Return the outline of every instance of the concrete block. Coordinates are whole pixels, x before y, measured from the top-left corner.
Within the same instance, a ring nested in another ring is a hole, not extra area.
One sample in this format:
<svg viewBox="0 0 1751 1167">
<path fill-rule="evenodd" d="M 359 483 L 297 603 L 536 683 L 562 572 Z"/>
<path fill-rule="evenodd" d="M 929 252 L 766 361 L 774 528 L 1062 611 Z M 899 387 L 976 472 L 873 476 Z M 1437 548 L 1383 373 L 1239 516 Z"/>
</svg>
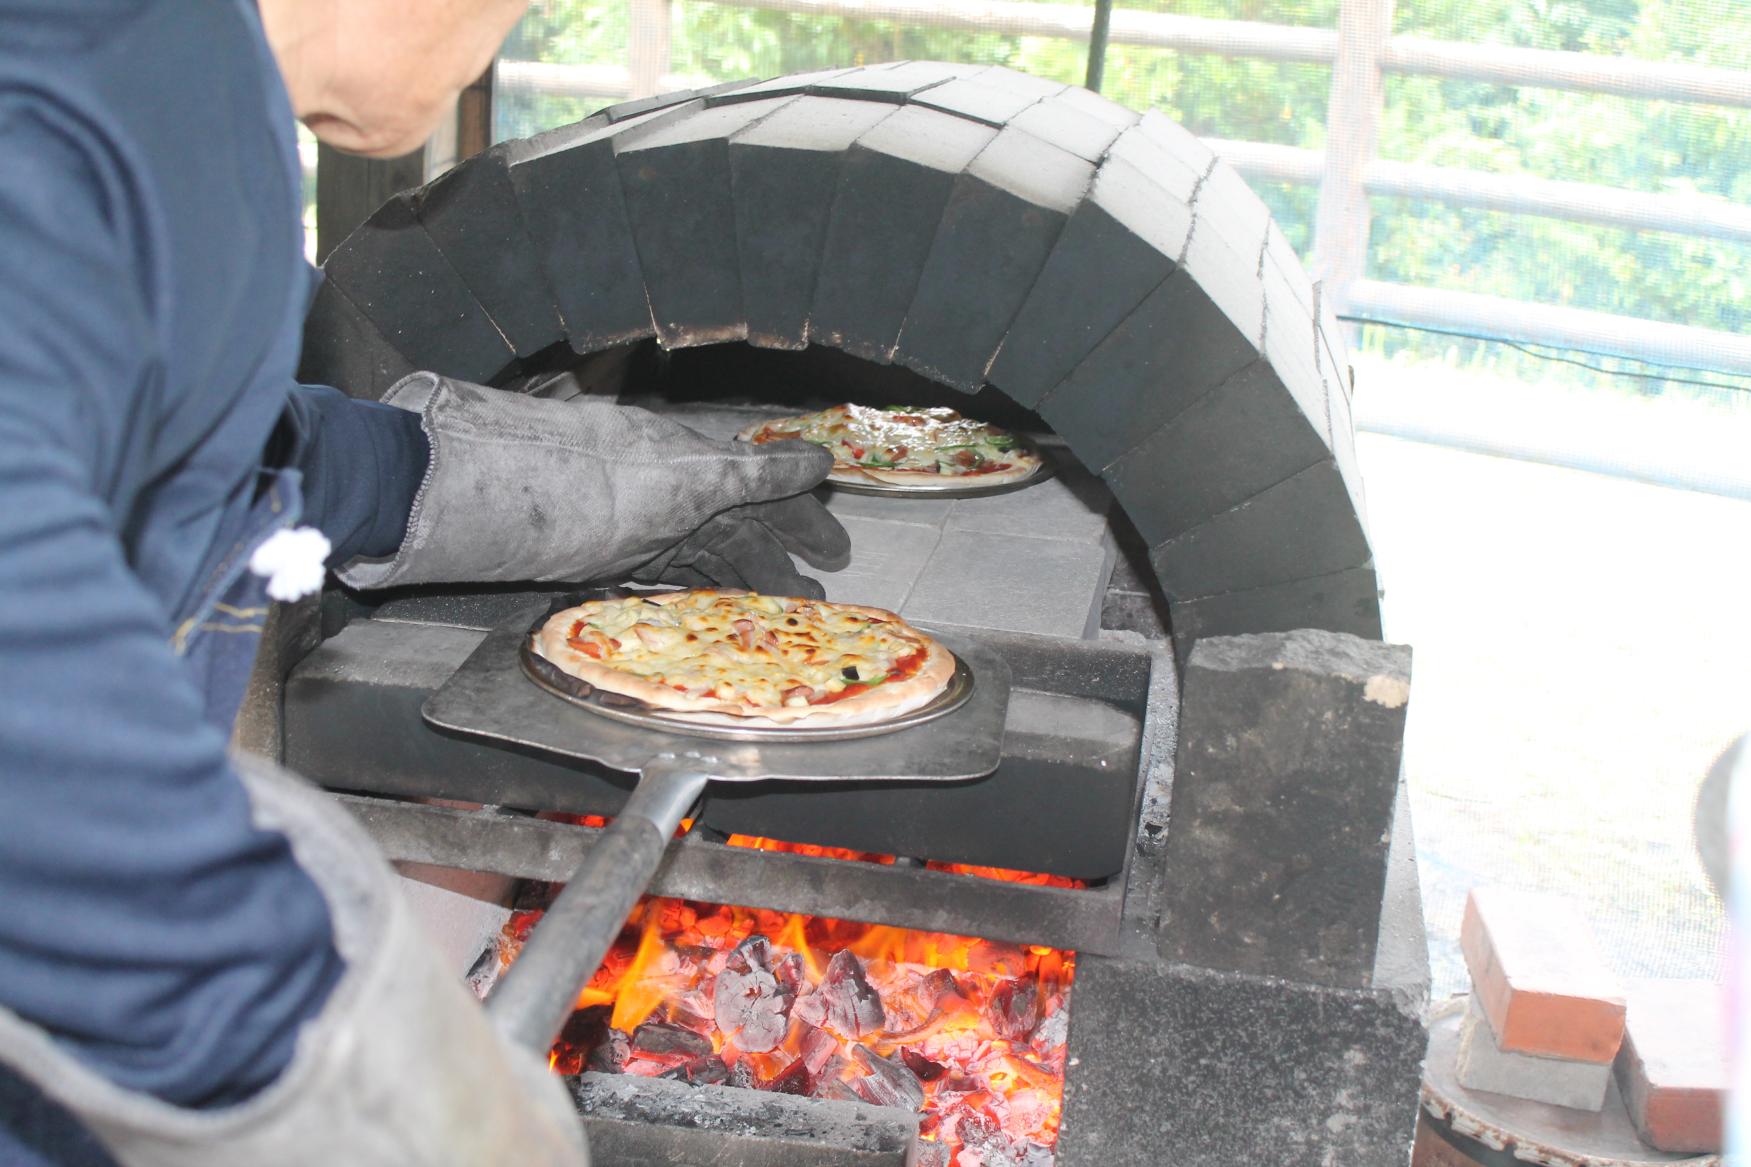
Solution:
<svg viewBox="0 0 1751 1167">
<path fill-rule="evenodd" d="M 543 264 L 527 232 L 510 177 L 505 147 L 497 147 L 464 161 L 414 194 L 418 221 L 520 357 L 528 357 L 567 338 Z"/>
<path fill-rule="evenodd" d="M 799 569 L 823 583 L 829 600 L 870 605 L 894 611 L 901 610 L 940 540 L 939 528 L 858 515 L 838 514 L 851 540 L 852 549 L 848 567 L 829 573 L 799 562 Z"/>
<path fill-rule="evenodd" d="M 1190 208 L 1204 172 L 1195 168 L 1179 156 L 1161 145 L 1140 123 L 1124 130 L 1111 146 L 1102 164 L 1103 170 L 1122 163 L 1145 175 L 1176 203 L 1187 208 L 1188 224 L 1173 235 L 1178 247 L 1170 253 L 1177 258 L 1189 231 Z"/>
<path fill-rule="evenodd" d="M 1425 1037 L 1420 1023 L 1391 993 L 1340 989 L 1150 962 L 1113 960 L 1084 954 L 1078 961 L 1068 1053 L 1073 1068 L 1067 1078 L 1057 1160 L 1059 1167 L 1172 1164 L 1176 1167 L 1331 1167 L 1404 1167 L 1413 1134 Z"/>
<path fill-rule="evenodd" d="M 1342 571 L 1369 562 L 1371 552 L 1355 504 L 1334 461 L 1320 462 L 1155 548 L 1150 557 L 1170 598 L 1184 599 L 1249 589 Z"/>
<path fill-rule="evenodd" d="M 661 111 L 697 100 L 702 96 L 701 92 L 693 89 L 683 89 L 618 103 L 597 111 L 597 115 L 613 124 L 650 113 Z M 714 91 L 725 92 L 745 85 L 749 82 L 730 82 Z"/>
<path fill-rule="evenodd" d="M 512 369 L 517 356 L 456 272 L 418 224 L 413 196 L 404 192 L 393 197 L 342 242 L 323 264 L 326 276 L 403 356 L 416 367 L 475 382 L 488 382 Z"/>
<path fill-rule="evenodd" d="M 1312 283 L 1298 254 L 1285 234 L 1273 219 L 1267 219 L 1264 246 L 1265 265 L 1273 268 L 1286 280 L 1295 299 L 1311 314 L 1316 308 Z"/>
<path fill-rule="evenodd" d="M 1266 362 L 1257 360 L 1196 401 L 1114 461 L 1106 472 L 1114 494 L 1134 514 L 1139 532 L 1150 544 L 1162 543 L 1235 506 L 1331 455 L 1323 439 Z"/>
<path fill-rule="evenodd" d="M 1035 407 L 1172 272 L 1190 228 L 1191 218 L 1185 203 L 1194 180 L 1183 183 L 1183 199 L 1161 185 L 1173 179 L 1144 171 L 1130 161 L 1111 156 L 1100 166 L 1088 195 L 1066 223 L 989 369 L 989 379 L 1022 405 Z"/>
<path fill-rule="evenodd" d="M 1092 637 L 1098 629 L 1100 603 L 1111 569 L 1112 553 L 1095 554 L 1086 546 L 1070 541 L 952 529 L 945 531 L 900 611 L 910 620 L 1073 638 Z"/>
<path fill-rule="evenodd" d="M 895 111 L 883 103 L 815 98 L 789 104 L 731 139 L 729 150 L 744 312 L 750 343 L 764 347 L 796 349 L 806 347 L 810 307 L 840 171 L 842 154 L 854 141 Z"/>
<path fill-rule="evenodd" d="M 356 398 L 378 400 L 391 386 L 415 369 L 411 362 L 397 351 L 345 295 L 325 280 L 315 295 L 304 323 L 303 345 L 297 375 L 301 383 L 330 385 Z"/>
<path fill-rule="evenodd" d="M 1580 1110 L 1596 1112 L 1602 1108 L 1611 1076 L 1611 1063 L 1578 1061 L 1503 1051 L 1497 1044 L 1488 1020 L 1472 997 L 1462 1026 L 1456 1070 L 1457 1080 L 1468 1089 L 1495 1093 Z"/>
<path fill-rule="evenodd" d="M 1156 111 L 1150 111 L 1143 114 L 1138 124 L 1141 132 L 1153 142 L 1179 159 L 1188 167 L 1202 177 L 1218 159 L 1213 150 L 1178 122 Z"/>
<path fill-rule="evenodd" d="M 1123 129 L 1137 124 L 1141 117 L 1139 113 L 1081 86 L 1071 85 L 1054 98 L 1058 103 L 1111 125 Z"/>
<path fill-rule="evenodd" d="M 1068 216 L 1087 191 L 1094 174 L 1093 165 L 1019 130 L 1001 130 L 955 181 L 899 336 L 894 361 L 936 381 L 967 392 L 976 392 L 986 381 L 986 370 L 1051 251 Z"/>
<path fill-rule="evenodd" d="M 1273 265 L 1267 263 L 1262 281 L 1265 309 L 1263 353 L 1280 382 L 1292 395 L 1310 424 L 1329 442 L 1330 430 L 1330 410 L 1326 397 L 1326 383 L 1320 372 L 1319 339 L 1313 315 L 1298 302 L 1288 282 Z"/>
<path fill-rule="evenodd" d="M 516 881 L 510 877 L 411 863 L 397 863 L 400 889 L 443 962 L 459 978 L 465 977 L 480 954 L 492 946 L 511 914 L 509 905 Z"/>
<path fill-rule="evenodd" d="M 721 107 L 696 109 L 674 118 L 648 124 L 616 138 L 614 147 L 628 214 L 659 343 L 670 349 L 738 340 L 746 337 L 728 137 L 778 110 L 791 98 L 773 98 Z"/>
<path fill-rule="evenodd" d="M 1346 633 L 1368 639 L 1379 639 L 1382 634 L 1378 581 L 1373 566 L 1365 565 L 1332 574 L 1177 602 L 1172 605 L 1172 628 L 1176 657 L 1184 662 L 1196 641 L 1209 637 L 1310 628 Z"/>
<path fill-rule="evenodd" d="M 1728 1049 L 1729 1017 L 1724 985 L 1704 980 L 1636 980 L 1629 985 L 1625 1041 L 1614 1063 L 1617 1080 L 1630 1114 L 1644 1142 L 1665 1152 L 1718 1153 L 1723 1148 L 1725 1112 L 1730 1088 Z"/>
<path fill-rule="evenodd" d="M 655 331 L 613 152 L 613 137 L 633 127 L 688 109 L 683 106 L 612 124 L 603 119 L 560 128 L 524 141 L 505 143 L 507 162 L 528 233 L 542 260 L 572 347 L 579 352 L 592 352 L 652 336 Z"/>
<path fill-rule="evenodd" d="M 1355 432 L 1351 399 L 1347 386 L 1328 377 L 1325 382 L 1325 399 L 1328 416 L 1329 439 L 1333 457 L 1356 505 L 1358 514 L 1366 525 L 1367 517 L 1365 484 L 1361 466 L 1355 450 Z"/>
<path fill-rule="evenodd" d="M 912 95 L 909 102 L 996 127 L 1005 125 L 1023 110 L 1064 87 L 1060 84 L 1051 90 L 1040 86 L 1014 84 L 1006 79 L 1027 76 L 993 68 L 964 78 L 956 79 Z"/>
<path fill-rule="evenodd" d="M 1248 184 L 1230 164 L 1219 162 L 1208 170 L 1198 189 L 1193 208 L 1197 224 L 1194 230 L 1205 229 L 1213 231 L 1240 255 L 1250 257 L 1250 270 L 1257 272 L 1266 244 L 1266 231 L 1272 220 L 1268 208 Z"/>
<path fill-rule="evenodd" d="M 1181 265 L 1228 317 L 1234 328 L 1256 345 L 1264 336 L 1264 289 L 1258 273 L 1259 261 L 1258 243 L 1247 246 L 1231 242 L 1225 234 L 1212 230 L 1201 230 L 1197 218 L 1201 192 L 1193 204 L 1194 220 Z"/>
<path fill-rule="evenodd" d="M 1193 646 L 1183 672 L 1173 795 L 1173 819 L 1165 844 L 1159 942 L 1163 957 L 1197 965 L 1335 986 L 1367 988 L 1373 976 L 1410 685 L 1410 649 L 1319 630 L 1203 639 Z"/>
<path fill-rule="evenodd" d="M 810 323 L 810 341 L 835 347 L 868 360 L 888 364 L 957 176 L 997 134 L 992 128 L 915 106 L 905 106 L 870 130 L 845 154 L 815 290 Z"/>
<path fill-rule="evenodd" d="M 1065 95 L 1073 91 L 1067 89 L 1064 94 L 1043 100 L 1024 109 L 1010 120 L 1009 125 L 1032 134 L 1091 163 L 1098 163 L 1114 140 L 1125 127 L 1065 99 Z"/>
<path fill-rule="evenodd" d="M 1472 979 L 1474 997 L 1489 1020 L 1501 1050 L 1607 1064 L 1616 1056 L 1623 1037 L 1626 1011 L 1625 986 L 1604 962 L 1584 913 L 1574 902 L 1559 896 L 1501 888 L 1474 888 L 1468 897 L 1461 925 L 1460 946 Z"/>
<path fill-rule="evenodd" d="M 1102 482 L 1086 470 L 1064 449 L 1042 451 L 1052 468 L 1054 476 L 1016 491 L 954 501 L 946 523 L 950 529 L 1047 538 L 1101 547 L 1109 538 L 1107 517 L 1112 498 Z"/>
<path fill-rule="evenodd" d="M 814 85 L 829 79 L 859 71 L 851 67 L 839 67 L 783 76 L 738 86 L 734 89 L 706 95 L 703 100 L 708 107 L 785 96 L 802 95 Z"/>
<path fill-rule="evenodd" d="M 907 101 L 911 96 L 956 79 L 983 71 L 984 66 L 931 61 L 908 61 L 861 68 L 819 80 L 809 85 L 807 92 L 812 95 L 901 103 Z"/>
<path fill-rule="evenodd" d="M 1238 329 L 1189 271 L 1176 268 L 1038 404 L 1038 411 L 1089 466 L 1106 468 L 1127 449 L 1258 358 L 1255 336 Z"/>
</svg>

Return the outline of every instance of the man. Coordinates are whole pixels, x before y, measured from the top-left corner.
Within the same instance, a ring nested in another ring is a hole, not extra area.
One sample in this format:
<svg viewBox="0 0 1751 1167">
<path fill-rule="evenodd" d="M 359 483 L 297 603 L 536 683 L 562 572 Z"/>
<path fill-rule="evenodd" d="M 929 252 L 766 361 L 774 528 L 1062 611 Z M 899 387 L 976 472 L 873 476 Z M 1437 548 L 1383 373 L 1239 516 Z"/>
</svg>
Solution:
<svg viewBox="0 0 1751 1167">
<path fill-rule="evenodd" d="M 226 742 L 270 592 L 285 599 L 320 583 L 322 560 L 356 587 L 446 579 L 626 579 L 810 591 L 785 549 L 822 561 L 846 553 L 844 533 L 805 492 L 825 475 L 828 456 L 800 443 L 731 449 L 637 410 L 534 399 L 416 374 L 380 405 L 292 382 L 311 277 L 301 260 L 293 113 L 335 146 L 386 157 L 416 147 L 462 85 L 482 70 L 526 0 L 141 0 L 0 0 L 0 1164 L 169 1164 L 581 1164 L 582 1140 L 559 1086 L 532 1052 L 506 1048 L 410 923 L 385 865 L 338 808 L 267 764 L 226 757 Z"/>
</svg>

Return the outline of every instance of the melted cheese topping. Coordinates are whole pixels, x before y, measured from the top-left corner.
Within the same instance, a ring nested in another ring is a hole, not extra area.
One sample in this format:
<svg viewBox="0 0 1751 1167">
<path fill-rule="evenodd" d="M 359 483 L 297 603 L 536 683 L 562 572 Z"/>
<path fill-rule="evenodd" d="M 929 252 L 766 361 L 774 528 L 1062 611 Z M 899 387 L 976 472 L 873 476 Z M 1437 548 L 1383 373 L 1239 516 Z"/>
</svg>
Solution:
<svg viewBox="0 0 1751 1167">
<path fill-rule="evenodd" d="M 797 438 L 829 448 L 838 463 L 874 469 L 919 471 L 950 476 L 974 475 L 1008 468 L 1016 462 L 1016 439 L 1002 429 L 966 418 L 947 407 L 918 408 L 899 406 L 877 409 L 847 403 L 817 412 L 769 421 L 753 439 L 756 443 Z"/>
<path fill-rule="evenodd" d="M 690 696 L 742 701 L 758 707 L 798 707 L 835 701 L 877 684 L 920 660 L 925 644 L 889 622 L 830 604 L 749 594 L 732 596 L 702 591 L 675 602 L 658 604 L 641 597 L 596 602 L 567 632 L 571 646 L 614 669 L 668 685 Z"/>
</svg>

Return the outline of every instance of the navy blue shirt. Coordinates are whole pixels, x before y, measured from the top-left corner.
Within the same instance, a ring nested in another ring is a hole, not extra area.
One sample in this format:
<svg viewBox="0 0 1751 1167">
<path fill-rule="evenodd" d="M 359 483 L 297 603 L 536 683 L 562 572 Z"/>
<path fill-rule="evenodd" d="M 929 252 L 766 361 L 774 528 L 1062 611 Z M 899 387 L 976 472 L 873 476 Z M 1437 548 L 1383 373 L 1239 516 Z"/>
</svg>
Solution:
<svg viewBox="0 0 1751 1167">
<path fill-rule="evenodd" d="M 302 320 L 315 273 L 303 262 L 293 116 L 252 5 L 241 0 L 0 0 L 0 1005 L 39 1025 L 112 1080 L 183 1105 L 220 1105 L 261 1088 L 288 1063 L 299 1025 L 320 1010 L 341 971 L 324 902 L 279 835 L 254 828 L 244 792 L 226 762 L 228 697 L 215 702 L 178 638 L 212 613 L 225 546 L 240 546 L 273 468 L 262 464 L 277 426 L 289 457 L 276 522 L 318 525 L 337 545 L 330 562 L 394 551 L 428 455 L 416 415 L 293 382 Z"/>
</svg>

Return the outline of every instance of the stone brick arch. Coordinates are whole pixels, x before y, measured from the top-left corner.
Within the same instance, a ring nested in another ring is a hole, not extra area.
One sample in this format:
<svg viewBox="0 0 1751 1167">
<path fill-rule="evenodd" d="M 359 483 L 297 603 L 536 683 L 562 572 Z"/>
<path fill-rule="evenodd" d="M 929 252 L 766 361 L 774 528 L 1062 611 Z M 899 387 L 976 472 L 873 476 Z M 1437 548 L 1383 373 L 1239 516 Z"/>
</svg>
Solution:
<svg viewBox="0 0 1751 1167">
<path fill-rule="evenodd" d="M 415 366 L 492 384 L 567 351 L 593 354 L 654 337 L 666 349 L 735 342 L 779 350 L 826 344 L 869 362 L 899 365 L 965 393 L 990 385 L 1042 417 L 1107 485 L 1149 548 L 1179 638 L 1312 627 L 1380 637 L 1378 598 L 1354 453 L 1347 366 L 1341 339 L 1291 248 L 1256 195 L 1196 137 L 1160 114 L 1138 115 L 1087 91 L 1000 69 L 911 61 L 678 93 L 624 104 L 531 139 L 502 143 L 423 188 L 396 196 L 334 251 L 308 323 L 302 377 L 372 397 Z"/>
</svg>

